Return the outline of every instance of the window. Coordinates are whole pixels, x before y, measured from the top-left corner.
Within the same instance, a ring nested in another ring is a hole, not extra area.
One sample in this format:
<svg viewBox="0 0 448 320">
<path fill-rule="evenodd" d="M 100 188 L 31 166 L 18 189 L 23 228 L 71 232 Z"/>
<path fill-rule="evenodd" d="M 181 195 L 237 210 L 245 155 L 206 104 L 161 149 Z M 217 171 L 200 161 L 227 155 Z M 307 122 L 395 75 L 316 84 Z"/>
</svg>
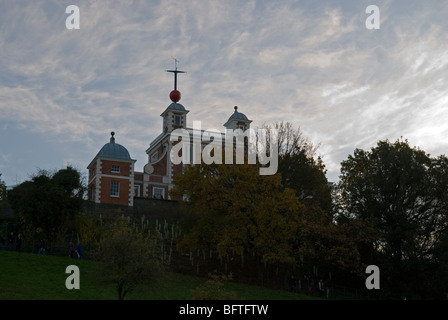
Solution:
<svg viewBox="0 0 448 320">
<path fill-rule="evenodd" d="M 181 124 L 181 116 L 177 115 L 176 114 L 174 118 L 175 124 L 176 126 L 180 126 Z"/>
<path fill-rule="evenodd" d="M 164 199 L 164 193 L 165 189 L 163 188 L 154 187 L 153 190 L 153 198 L 158 199 Z"/>
<path fill-rule="evenodd" d="M 112 165 L 111 172 L 119 173 L 120 171 L 120 166 Z"/>
<path fill-rule="evenodd" d="M 134 196 L 139 197 L 140 197 L 140 185 L 135 185 L 134 188 Z"/>
<path fill-rule="evenodd" d="M 113 197 L 119 197 L 119 182 L 113 181 L 111 183 L 111 187 L 110 196 Z"/>
</svg>

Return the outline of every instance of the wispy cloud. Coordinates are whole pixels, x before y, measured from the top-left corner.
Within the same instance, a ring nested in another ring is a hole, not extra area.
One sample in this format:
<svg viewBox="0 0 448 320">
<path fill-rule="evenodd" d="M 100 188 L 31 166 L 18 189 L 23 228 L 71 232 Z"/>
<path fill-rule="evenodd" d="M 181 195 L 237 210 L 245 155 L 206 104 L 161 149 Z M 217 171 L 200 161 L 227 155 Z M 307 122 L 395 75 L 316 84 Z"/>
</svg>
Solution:
<svg viewBox="0 0 448 320">
<path fill-rule="evenodd" d="M 164 70 L 174 67 L 170 56 L 175 56 L 187 74 L 181 75 L 179 81 L 183 105 L 190 110 L 188 121 L 201 120 L 205 126 L 219 128 L 231 114 L 235 105 L 258 125 L 276 121 L 290 121 L 301 128 L 316 144 L 321 143 L 320 151 L 329 170 L 329 180 L 337 179 L 340 162 L 357 147 L 370 148 L 380 139 L 405 137 L 434 154 L 446 152 L 448 146 L 444 138 L 448 130 L 448 122 L 445 115 L 448 60 L 446 36 L 448 8 L 440 1 L 383 1 L 378 5 L 381 10 L 381 30 L 366 30 L 365 25 L 367 1 L 209 1 L 131 1 L 114 1 L 113 5 L 104 1 L 80 1 L 81 30 L 65 30 L 65 4 L 58 1 L 5 1 L 0 12 L 0 122 L 6 133 L 20 129 L 29 134 L 49 137 L 54 156 L 60 151 L 64 156 L 58 163 L 73 162 L 85 167 L 102 145 L 108 141 L 110 131 L 117 131 L 116 141 L 126 146 L 137 162 L 137 170 L 142 168 L 146 160 L 145 149 L 162 128 L 160 115 L 170 102 L 168 96 L 174 81 Z M 14 138 L 1 137 L 1 169 L 6 179 L 13 179 L 18 171 L 34 169 L 35 163 L 24 169 L 5 159 L 12 159 Z"/>
</svg>

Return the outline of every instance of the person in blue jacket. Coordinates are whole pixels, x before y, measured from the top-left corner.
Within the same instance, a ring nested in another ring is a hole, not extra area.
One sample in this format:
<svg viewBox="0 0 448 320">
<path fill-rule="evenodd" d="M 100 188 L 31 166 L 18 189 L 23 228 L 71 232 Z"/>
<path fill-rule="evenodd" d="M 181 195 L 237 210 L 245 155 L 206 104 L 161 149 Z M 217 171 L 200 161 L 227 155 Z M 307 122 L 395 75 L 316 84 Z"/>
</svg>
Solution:
<svg viewBox="0 0 448 320">
<path fill-rule="evenodd" d="M 81 243 L 78 243 L 76 251 L 77 253 L 78 259 L 81 259 L 83 255 L 83 249 Z"/>
</svg>

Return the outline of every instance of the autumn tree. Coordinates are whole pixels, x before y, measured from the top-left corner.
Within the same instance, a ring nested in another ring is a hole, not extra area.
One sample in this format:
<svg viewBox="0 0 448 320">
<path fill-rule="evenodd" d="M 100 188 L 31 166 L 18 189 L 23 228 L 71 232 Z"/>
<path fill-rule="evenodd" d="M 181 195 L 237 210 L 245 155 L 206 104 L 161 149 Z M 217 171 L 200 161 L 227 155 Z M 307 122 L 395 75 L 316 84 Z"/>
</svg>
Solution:
<svg viewBox="0 0 448 320">
<path fill-rule="evenodd" d="M 108 229 L 102 237 L 98 248 L 93 254 L 93 258 L 101 263 L 97 274 L 97 278 L 100 283 L 104 285 L 114 285 L 117 291 L 117 296 L 119 300 L 124 300 L 138 285 L 148 285 L 155 281 L 157 273 L 163 266 L 162 255 L 159 251 L 160 246 L 157 246 L 157 236 L 153 234 L 135 230 L 129 223 L 127 219 L 120 219 L 108 225 Z"/>
<path fill-rule="evenodd" d="M 346 226 L 342 227 L 335 224 L 332 215 L 332 189 L 326 177 L 326 169 L 322 159 L 318 154 L 319 145 L 314 145 L 304 134 L 300 127 L 295 127 L 289 122 L 278 122 L 262 126 L 267 130 L 276 130 L 278 142 L 278 171 L 281 176 L 283 185 L 295 191 L 296 196 L 305 208 L 299 219 L 298 228 L 293 242 L 295 259 L 310 269 L 317 266 L 321 270 L 359 270 L 360 259 L 354 243 L 348 235 L 352 230 Z"/>
<path fill-rule="evenodd" d="M 182 202 L 187 211 L 190 222 L 184 230 L 186 237 L 181 245 L 196 248 L 211 248 L 217 250 L 220 255 L 224 256 L 232 252 L 239 254 L 250 252 L 256 255 L 259 266 L 259 276 L 263 278 L 263 269 L 260 265 L 287 262 L 291 262 L 292 256 L 291 238 L 297 230 L 298 218 L 303 209 L 303 205 L 299 202 L 293 190 L 283 187 L 280 175 L 259 175 L 259 166 L 250 164 L 230 165 L 202 165 L 189 166 L 184 173 L 175 179 L 175 186 L 171 193 L 174 197 L 187 199 Z"/>
<path fill-rule="evenodd" d="M 381 141 L 369 151 L 358 149 L 343 162 L 341 168 L 341 180 L 337 188 L 338 195 L 336 199 L 338 211 L 337 218 L 339 224 L 349 224 L 355 222 L 365 227 L 360 229 L 365 236 L 358 246 L 362 261 L 368 264 L 377 264 L 382 270 L 382 289 L 393 295 L 400 296 L 412 293 L 422 296 L 433 294 L 427 291 L 429 287 L 440 285 L 448 292 L 448 286 L 440 284 L 433 278 L 434 270 L 435 249 L 446 246 L 447 221 L 447 198 L 448 182 L 447 157 L 432 158 L 422 150 L 410 146 L 406 140 L 398 140 L 393 143 L 387 141 Z M 440 255 L 442 262 L 447 256 Z"/>
</svg>

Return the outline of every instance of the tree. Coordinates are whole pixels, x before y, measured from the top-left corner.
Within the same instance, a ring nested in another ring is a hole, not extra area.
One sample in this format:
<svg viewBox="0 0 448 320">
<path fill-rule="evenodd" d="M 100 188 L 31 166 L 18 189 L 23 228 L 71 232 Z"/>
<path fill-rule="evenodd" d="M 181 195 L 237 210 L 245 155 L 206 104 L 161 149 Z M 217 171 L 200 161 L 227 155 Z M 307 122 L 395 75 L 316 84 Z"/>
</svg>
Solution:
<svg viewBox="0 0 448 320">
<path fill-rule="evenodd" d="M 325 175 L 326 171 L 325 166 L 320 157 L 316 159 L 307 156 L 305 150 L 298 150 L 294 153 L 279 155 L 279 171 L 282 177 L 282 184 L 296 191 L 296 196 L 308 206 L 316 206 L 327 212 L 331 212 L 331 189 Z"/>
<path fill-rule="evenodd" d="M 47 238 L 50 242 L 55 240 L 57 234 L 62 228 L 67 223 L 79 212 L 82 206 L 84 188 L 81 182 L 81 175 L 77 170 L 71 167 L 67 167 L 66 169 L 62 169 L 53 174 L 45 171 L 38 172 L 30 181 L 26 181 L 15 187 L 9 191 L 8 196 L 12 209 L 21 221 L 22 225 L 26 225 L 30 226 L 35 230 L 43 230 Z"/>
<path fill-rule="evenodd" d="M 107 285 L 111 284 L 115 286 L 117 291 L 118 299 L 122 300 L 139 285 L 149 284 L 155 279 L 155 275 L 162 265 L 161 254 L 158 252 L 157 239 L 149 234 L 142 231 L 137 231 L 130 226 L 127 220 L 121 219 L 109 226 L 108 231 L 102 238 L 99 248 L 94 255 L 94 258 L 102 263 L 98 273 L 97 278 L 101 283 Z"/>
<path fill-rule="evenodd" d="M 176 177 L 175 186 L 171 193 L 173 197 L 188 199 L 182 202 L 190 219 L 189 228 L 185 228 L 186 237 L 184 242 L 179 245 L 192 248 L 216 249 L 221 256 L 234 252 L 242 255 L 248 251 L 256 255 L 259 266 L 259 276 L 263 278 L 263 264 L 284 263 L 291 262 L 292 256 L 291 240 L 297 229 L 298 218 L 304 207 L 299 201 L 292 190 L 283 186 L 279 175 L 260 175 L 257 165 L 244 164 L 238 165 L 213 165 L 204 165 L 189 166 L 182 175 Z"/>
<path fill-rule="evenodd" d="M 446 191 L 448 186 L 447 157 L 432 158 L 422 150 L 410 147 L 407 140 L 392 143 L 386 140 L 378 142 L 377 146 L 368 151 L 357 149 L 341 165 L 341 180 L 337 187 L 337 221 L 341 224 L 357 221 L 364 225 L 369 232 L 359 247 L 361 258 L 366 264 L 380 264 L 382 272 L 382 284 L 387 283 L 382 288 L 394 295 L 405 295 L 410 292 L 424 295 L 424 283 L 431 283 L 431 267 L 434 257 L 434 249 L 438 247 L 447 231 L 447 198 Z"/>
<path fill-rule="evenodd" d="M 362 270 L 359 252 L 356 247 L 357 224 L 338 225 L 334 223 L 332 205 L 332 189 L 326 177 L 326 168 L 322 158 L 318 153 L 319 144 L 315 145 L 306 137 L 300 127 L 295 128 L 290 122 L 277 122 L 270 125 L 266 124 L 262 127 L 268 130 L 278 130 L 278 171 L 281 176 L 283 185 L 295 191 L 295 195 L 304 206 L 305 210 L 299 217 L 298 228 L 293 242 L 295 259 L 308 268 L 317 267 L 323 272 L 325 270 L 330 271 L 334 274 L 338 271 L 351 274 L 361 274 Z"/>
<path fill-rule="evenodd" d="M 306 199 L 306 205 L 318 206 L 329 213 L 331 209 L 331 190 L 327 179 L 325 166 L 321 157 L 316 155 L 319 145 L 316 146 L 306 138 L 300 128 L 294 128 L 290 122 L 277 122 L 270 125 L 265 124 L 263 128 L 267 130 L 277 130 L 278 148 L 278 171 L 281 175 L 283 185 L 296 191 L 297 196 L 302 203 Z"/>
<path fill-rule="evenodd" d="M 223 275 L 213 274 L 209 274 L 209 279 L 204 283 L 195 288 L 192 292 L 193 296 L 193 300 L 237 300 L 238 298 L 236 293 L 227 289 L 225 285 L 227 282 L 232 280 L 232 275 L 227 276 Z"/>
<path fill-rule="evenodd" d="M 355 237 L 351 237 L 353 225 L 341 225 L 335 224 L 330 214 L 315 206 L 306 207 L 304 214 L 300 216 L 298 232 L 295 241 L 295 256 L 304 261 L 304 263 L 309 269 L 312 265 L 320 268 L 321 274 L 325 271 L 332 271 L 333 274 L 339 271 L 357 276 L 365 275 L 362 267 L 359 252 L 356 245 L 359 239 Z"/>
<path fill-rule="evenodd" d="M 291 155 L 296 153 L 299 151 L 303 151 L 308 158 L 312 158 L 316 156 L 319 145 L 315 146 L 307 137 L 305 137 L 300 127 L 294 128 L 293 124 L 289 122 L 276 122 L 272 124 L 265 124 L 261 127 L 266 130 L 277 130 L 277 139 L 278 155 Z M 267 136 L 267 146 L 271 145 L 269 140 L 269 136 Z"/>
</svg>

